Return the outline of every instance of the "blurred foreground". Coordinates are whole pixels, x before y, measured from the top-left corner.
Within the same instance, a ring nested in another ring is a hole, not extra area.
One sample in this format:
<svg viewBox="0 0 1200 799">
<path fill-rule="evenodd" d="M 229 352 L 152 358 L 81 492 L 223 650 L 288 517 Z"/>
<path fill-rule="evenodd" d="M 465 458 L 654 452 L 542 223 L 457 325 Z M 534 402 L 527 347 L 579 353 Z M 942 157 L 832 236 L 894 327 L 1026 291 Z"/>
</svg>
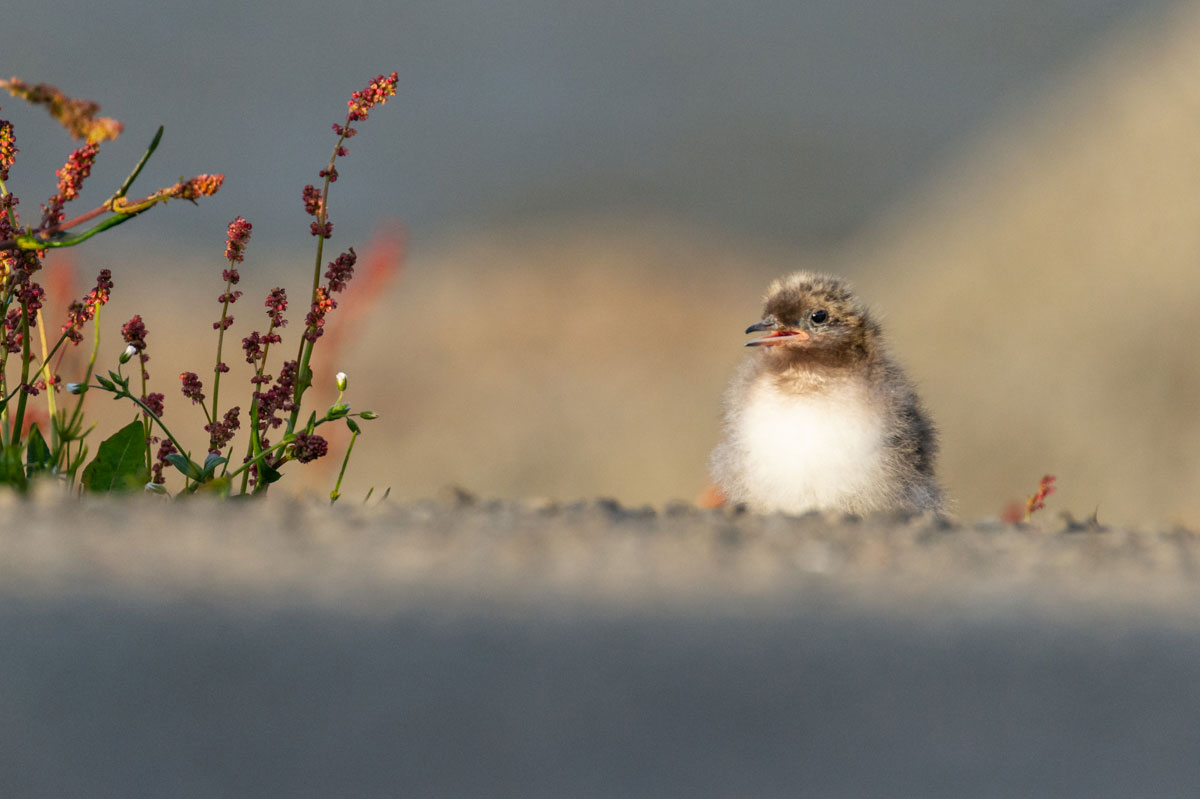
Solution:
<svg viewBox="0 0 1200 799">
<path fill-rule="evenodd" d="M 0 783 L 14 796 L 399 796 L 642 797 L 799 796 L 1184 796 L 1200 777 L 1193 724 L 1200 709 L 1200 540 L 1194 533 L 995 525 L 952 528 L 917 518 L 832 519 L 735 516 L 677 506 L 660 515 L 604 503 L 387 504 L 370 511 L 279 501 L 238 506 L 142 504 L 66 503 L 49 493 L 19 508 L 23 523 L 0 530 L 0 738 Z"/>
</svg>

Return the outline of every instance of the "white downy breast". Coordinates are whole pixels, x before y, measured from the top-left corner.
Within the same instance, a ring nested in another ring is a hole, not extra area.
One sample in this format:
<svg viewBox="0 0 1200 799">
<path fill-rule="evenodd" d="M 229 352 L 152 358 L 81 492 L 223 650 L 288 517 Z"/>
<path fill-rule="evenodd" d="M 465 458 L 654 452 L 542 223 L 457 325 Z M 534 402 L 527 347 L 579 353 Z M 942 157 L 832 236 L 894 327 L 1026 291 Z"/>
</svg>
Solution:
<svg viewBox="0 0 1200 799">
<path fill-rule="evenodd" d="M 823 387 L 827 390 L 796 395 L 780 392 L 773 384 L 764 382 L 754 388 L 738 423 L 738 434 L 746 460 L 744 477 L 752 509 L 800 513 L 815 509 L 853 511 L 869 504 L 886 479 L 884 455 L 885 432 L 882 416 L 869 402 L 864 388 L 853 384 Z"/>
</svg>

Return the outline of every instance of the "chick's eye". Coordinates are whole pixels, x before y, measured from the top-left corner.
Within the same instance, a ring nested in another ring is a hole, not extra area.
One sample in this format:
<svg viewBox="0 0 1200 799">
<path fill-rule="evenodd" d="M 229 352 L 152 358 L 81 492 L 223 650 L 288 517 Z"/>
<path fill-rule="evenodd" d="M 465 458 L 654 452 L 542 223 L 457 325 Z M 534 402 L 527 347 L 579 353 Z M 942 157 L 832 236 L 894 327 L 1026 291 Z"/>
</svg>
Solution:
<svg viewBox="0 0 1200 799">
<path fill-rule="evenodd" d="M 829 318 L 829 314 L 826 310 L 820 309 L 812 312 L 809 317 L 814 324 L 823 324 L 827 322 Z"/>
</svg>

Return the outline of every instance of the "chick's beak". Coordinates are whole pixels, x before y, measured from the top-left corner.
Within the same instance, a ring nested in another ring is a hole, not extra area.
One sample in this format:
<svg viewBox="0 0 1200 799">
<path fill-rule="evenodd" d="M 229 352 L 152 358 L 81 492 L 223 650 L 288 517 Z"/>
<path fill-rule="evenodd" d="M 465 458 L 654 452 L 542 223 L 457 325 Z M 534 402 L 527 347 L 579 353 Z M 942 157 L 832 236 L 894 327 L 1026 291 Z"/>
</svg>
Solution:
<svg viewBox="0 0 1200 799">
<path fill-rule="evenodd" d="M 803 330 L 785 328 L 774 322 L 762 321 L 749 326 L 746 330 L 747 334 L 755 332 L 771 331 L 765 336 L 747 341 L 744 346 L 773 346 L 791 342 L 802 342 L 810 340 L 810 334 Z"/>
</svg>

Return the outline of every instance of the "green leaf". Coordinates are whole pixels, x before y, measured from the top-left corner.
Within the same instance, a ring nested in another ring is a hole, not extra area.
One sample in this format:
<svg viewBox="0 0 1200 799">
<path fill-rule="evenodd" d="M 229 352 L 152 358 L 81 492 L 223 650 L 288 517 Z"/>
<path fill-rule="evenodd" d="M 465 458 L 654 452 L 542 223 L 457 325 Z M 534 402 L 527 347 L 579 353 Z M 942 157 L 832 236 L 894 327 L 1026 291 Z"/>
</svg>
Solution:
<svg viewBox="0 0 1200 799">
<path fill-rule="evenodd" d="M 297 377 L 296 384 L 296 393 L 302 395 L 312 384 L 313 370 L 307 366 Z"/>
<path fill-rule="evenodd" d="M 69 466 L 68 472 L 73 476 L 75 474 L 86 459 L 90 451 L 88 445 L 82 445 L 79 451 Z"/>
<path fill-rule="evenodd" d="M 139 490 L 150 480 L 145 464 L 145 430 L 141 420 L 135 420 L 101 443 L 98 448 L 96 457 L 84 470 L 81 476 L 81 484 L 87 491 L 100 492 Z"/>
<path fill-rule="evenodd" d="M 11 485 L 21 490 L 27 487 L 26 476 L 22 462 L 22 448 L 19 443 L 3 447 L 2 457 L 0 457 L 0 483 Z"/>
<path fill-rule="evenodd" d="M 96 375 L 95 378 L 100 385 L 104 388 L 110 391 L 115 391 L 115 384 L 110 380 L 100 375 Z"/>
<path fill-rule="evenodd" d="M 227 458 L 221 456 L 215 453 L 210 453 L 207 457 L 203 465 L 202 472 L 202 477 L 207 478 L 211 476 L 219 465 L 227 462 Z"/>
<path fill-rule="evenodd" d="M 231 487 L 231 479 L 227 476 L 220 476 L 207 481 L 199 485 L 195 492 L 199 494 L 211 494 L 221 496 L 227 496 Z"/>
<path fill-rule="evenodd" d="M 26 451 L 26 473 L 30 478 L 36 473 L 50 470 L 53 464 L 50 450 L 35 422 L 30 429 Z"/>
<path fill-rule="evenodd" d="M 282 475 L 278 470 L 269 465 L 265 461 L 258 464 L 258 491 L 266 486 L 279 480 Z"/>
<path fill-rule="evenodd" d="M 357 423 L 352 419 L 347 417 L 346 422 L 347 426 L 352 433 L 356 434 L 360 434 L 360 429 Z"/>
<path fill-rule="evenodd" d="M 175 452 L 165 456 L 166 461 L 177 468 L 181 472 L 190 479 L 197 480 L 201 479 L 202 475 L 200 467 L 188 459 L 185 455 Z"/>
</svg>

